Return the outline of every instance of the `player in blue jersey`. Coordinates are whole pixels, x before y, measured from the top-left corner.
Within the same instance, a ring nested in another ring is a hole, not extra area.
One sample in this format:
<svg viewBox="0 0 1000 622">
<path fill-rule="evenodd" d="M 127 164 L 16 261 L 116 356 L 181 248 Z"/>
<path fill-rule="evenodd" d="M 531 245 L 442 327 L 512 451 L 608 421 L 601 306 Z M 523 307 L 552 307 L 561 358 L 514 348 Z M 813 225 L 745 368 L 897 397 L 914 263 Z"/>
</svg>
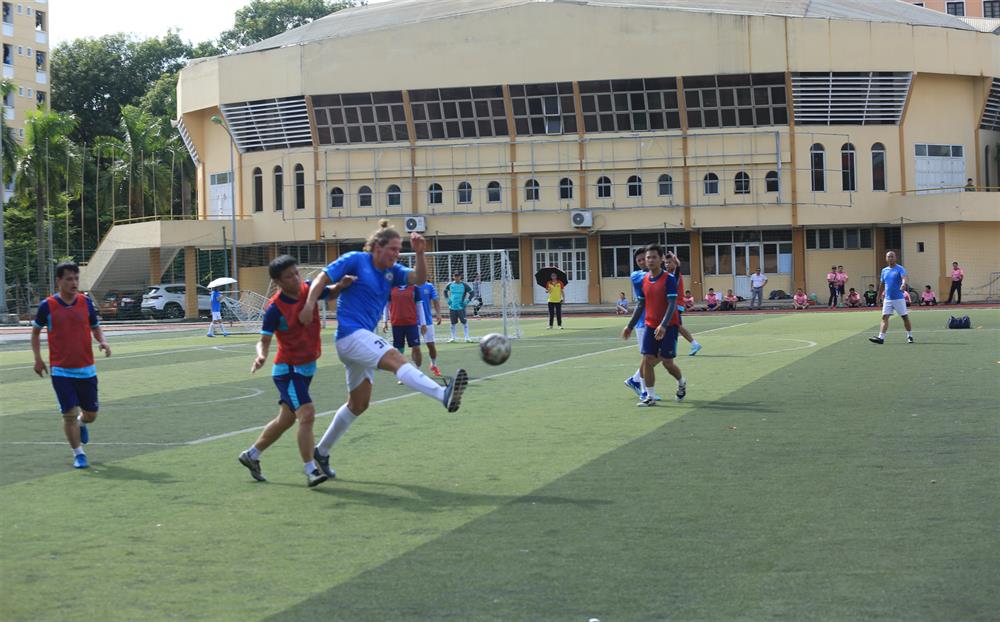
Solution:
<svg viewBox="0 0 1000 622">
<path fill-rule="evenodd" d="M 207 337 L 214 337 L 214 331 L 216 323 L 218 323 L 223 335 L 228 337 L 228 333 L 223 322 L 221 312 L 221 305 L 222 293 L 217 289 L 213 289 L 210 300 L 211 321 L 207 333 Z"/>
<path fill-rule="evenodd" d="M 884 296 L 882 315 L 879 334 L 875 337 L 869 337 L 870 341 L 877 344 L 883 344 L 888 327 L 889 319 L 894 312 L 899 314 L 903 321 L 906 332 L 906 339 L 908 343 L 913 343 L 912 328 L 908 313 L 904 294 L 907 290 L 908 284 L 907 274 L 902 265 L 897 263 L 895 252 L 889 251 L 886 255 L 887 266 L 881 272 L 880 279 L 879 294 Z"/>
<path fill-rule="evenodd" d="M 367 241 L 363 252 L 348 252 L 330 264 L 312 283 L 306 303 L 300 313 L 300 321 L 305 325 L 311 323 L 316 302 L 328 284 L 338 282 L 345 276 L 356 276 L 354 283 L 338 297 L 336 343 L 338 356 L 345 366 L 349 394 L 348 401 L 337 410 L 333 420 L 314 451 L 314 459 L 328 477 L 335 477 L 329 465 L 329 451 L 350 426 L 369 406 L 376 368 L 392 372 L 405 385 L 442 403 L 449 412 L 457 412 L 464 391 L 468 383 L 468 373 L 460 368 L 446 386 L 442 386 L 421 372 L 397 350 L 375 333 L 380 315 L 389 298 L 391 287 L 426 282 L 426 240 L 416 232 L 411 234 L 410 241 L 414 252 L 416 269 L 412 270 L 397 262 L 402 246 L 400 235 L 384 218 Z"/>
<path fill-rule="evenodd" d="M 437 377 L 441 376 L 437 363 L 437 353 L 435 339 L 435 324 L 440 325 L 442 320 L 438 293 L 435 286 L 429 280 L 419 287 L 423 312 L 422 316 L 423 320 L 420 328 L 422 339 L 427 346 L 431 364 L 429 370 Z M 433 306 L 433 316 L 431 310 Z"/>
<path fill-rule="evenodd" d="M 462 322 L 465 342 L 471 342 L 466 314 L 466 307 L 472 299 L 473 292 L 469 285 L 463 282 L 461 273 L 454 273 L 452 281 L 445 286 L 444 292 L 449 308 L 451 336 L 448 343 L 456 342 L 456 327 L 458 322 Z"/>
<path fill-rule="evenodd" d="M 642 282 L 646 274 L 645 248 L 640 248 L 634 252 L 634 260 L 637 267 L 630 275 L 634 295 L 637 306 L 643 299 Z M 646 392 L 643 379 L 643 372 L 646 359 L 642 358 L 639 366 L 635 373 L 625 381 L 625 385 L 635 392 L 637 396 L 642 397 Z M 638 319 L 635 328 L 636 339 L 641 351 L 645 329 L 644 313 Z"/>
</svg>

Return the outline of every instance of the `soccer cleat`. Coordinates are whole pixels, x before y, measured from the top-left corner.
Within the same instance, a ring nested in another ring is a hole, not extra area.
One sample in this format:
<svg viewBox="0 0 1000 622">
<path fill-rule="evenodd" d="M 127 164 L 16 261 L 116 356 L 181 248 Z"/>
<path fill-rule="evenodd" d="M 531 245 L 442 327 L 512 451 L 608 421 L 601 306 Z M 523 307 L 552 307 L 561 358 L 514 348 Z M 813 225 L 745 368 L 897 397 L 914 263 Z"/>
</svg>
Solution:
<svg viewBox="0 0 1000 622">
<path fill-rule="evenodd" d="M 206 337 L 213 338 L 214 338 L 215 335 L 207 332 Z"/>
<path fill-rule="evenodd" d="M 307 481 L 309 487 L 314 487 L 323 482 L 327 481 L 328 476 L 324 474 L 318 469 L 314 469 L 314 470 L 306 475 Z"/>
<path fill-rule="evenodd" d="M 652 396 L 654 401 L 658 402 L 661 401 L 662 401 L 662 397 L 654 393 Z"/>
<path fill-rule="evenodd" d="M 79 469 L 88 468 L 89 464 L 87 458 L 85 454 L 81 453 L 74 457 L 74 468 Z"/>
<path fill-rule="evenodd" d="M 914 343 L 914 340 L 912 336 L 907 336 L 907 343 Z"/>
<path fill-rule="evenodd" d="M 319 467 L 322 472 L 328 479 L 336 479 L 336 474 L 329 464 L 329 455 L 323 457 L 318 451 L 318 449 L 314 448 L 313 459 Z"/>
<path fill-rule="evenodd" d="M 683 401 L 686 395 L 686 381 L 682 384 L 678 384 L 678 388 L 676 394 L 675 393 L 677 402 Z"/>
<path fill-rule="evenodd" d="M 87 426 L 81 422 L 79 426 L 80 432 L 80 439 L 82 444 L 88 444 L 89 440 L 89 432 Z"/>
<path fill-rule="evenodd" d="M 454 338 L 449 338 L 447 342 L 448 343 L 452 343 L 456 341 L 456 339 Z"/>
<path fill-rule="evenodd" d="M 468 384 L 468 375 L 465 369 L 458 369 L 453 379 L 446 385 L 443 402 L 448 412 L 456 412 L 460 406 L 462 395 Z"/>
<path fill-rule="evenodd" d="M 633 390 L 638 397 L 642 397 L 642 393 L 641 386 L 631 377 L 630 377 L 624 381 L 625 386 Z"/>
<path fill-rule="evenodd" d="M 877 337 L 871 337 L 870 336 L 869 341 L 876 344 L 882 344 L 884 343 L 884 339 L 876 336 Z"/>
<path fill-rule="evenodd" d="M 441 377 L 441 373 L 439 369 L 436 365 L 432 365 L 430 368 L 435 377 Z"/>
<path fill-rule="evenodd" d="M 691 345 L 691 350 L 690 348 L 689 356 L 694 356 L 702 349 L 702 345 L 700 343 L 696 343 Z"/>
<path fill-rule="evenodd" d="M 260 467 L 260 461 L 250 457 L 249 451 L 245 450 L 238 457 L 239 462 L 249 470 L 252 477 L 257 481 L 266 482 L 266 478 L 262 475 Z"/>
<path fill-rule="evenodd" d="M 636 405 L 638 407 L 651 407 L 655 406 L 656 402 L 654 397 L 647 394 L 642 396 L 640 400 Z"/>
<path fill-rule="evenodd" d="M 473 338 L 469 337 L 466 337 L 465 340 L 466 343 L 471 343 L 474 341 Z"/>
</svg>

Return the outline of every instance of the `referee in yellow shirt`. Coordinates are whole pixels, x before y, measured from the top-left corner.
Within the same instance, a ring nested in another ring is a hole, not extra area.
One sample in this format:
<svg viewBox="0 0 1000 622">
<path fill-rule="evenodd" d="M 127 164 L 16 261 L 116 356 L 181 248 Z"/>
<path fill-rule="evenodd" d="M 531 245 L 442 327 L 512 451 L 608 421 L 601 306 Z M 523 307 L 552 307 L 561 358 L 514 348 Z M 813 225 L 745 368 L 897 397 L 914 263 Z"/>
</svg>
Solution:
<svg viewBox="0 0 1000 622">
<path fill-rule="evenodd" d="M 560 329 L 562 329 L 562 316 L 561 309 L 564 298 L 563 291 L 563 284 L 558 278 L 557 273 L 552 273 L 550 279 L 545 288 L 548 295 L 549 329 L 553 328 L 553 319 L 555 318 Z"/>
</svg>

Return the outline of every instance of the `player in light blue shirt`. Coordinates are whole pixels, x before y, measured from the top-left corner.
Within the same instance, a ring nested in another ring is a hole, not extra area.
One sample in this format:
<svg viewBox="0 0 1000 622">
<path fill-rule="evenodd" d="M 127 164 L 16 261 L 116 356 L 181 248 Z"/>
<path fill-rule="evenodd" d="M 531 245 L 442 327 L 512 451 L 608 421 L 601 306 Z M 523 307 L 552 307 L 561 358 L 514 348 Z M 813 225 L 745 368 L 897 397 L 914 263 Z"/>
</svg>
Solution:
<svg viewBox="0 0 1000 622">
<path fill-rule="evenodd" d="M 439 298 L 436 288 L 430 281 L 426 281 L 423 285 L 419 286 L 422 306 L 421 338 L 427 346 L 431 362 L 430 369 L 436 378 L 441 376 L 440 370 L 437 365 L 437 353 L 435 339 L 435 319 L 437 326 L 441 324 L 441 316 Z M 433 316 L 431 312 L 432 305 L 434 311 Z"/>
<path fill-rule="evenodd" d="M 310 324 L 316 303 L 326 286 L 352 276 L 355 282 L 340 294 L 337 301 L 337 327 L 335 344 L 338 356 L 345 366 L 349 394 L 348 401 L 342 405 L 314 451 L 314 458 L 324 473 L 331 478 L 336 477 L 328 462 L 331 448 L 350 426 L 369 407 L 376 368 L 393 372 L 401 383 L 442 403 L 450 413 L 457 411 L 464 391 L 468 383 L 468 373 L 463 369 L 458 369 L 454 377 L 443 387 L 424 374 L 375 332 L 380 315 L 388 300 L 392 287 L 426 282 L 426 240 L 417 233 L 411 233 L 410 242 L 415 254 L 415 271 L 397 263 L 402 247 L 401 235 L 383 219 L 377 230 L 370 235 L 362 252 L 349 252 L 330 264 L 312 282 L 307 300 L 300 314 L 300 323 Z"/>
<path fill-rule="evenodd" d="M 897 263 L 896 254 L 892 251 L 888 251 L 886 255 L 887 266 L 881 270 L 879 294 L 884 296 L 882 315 L 879 334 L 875 337 L 870 337 L 869 341 L 878 344 L 883 344 L 888 327 L 889 319 L 894 312 L 899 314 L 903 321 L 906 332 L 907 343 L 913 343 L 912 329 L 904 293 L 908 287 L 908 276 L 902 265 Z"/>
<path fill-rule="evenodd" d="M 223 336 L 228 336 L 221 314 L 221 305 L 222 293 L 217 289 L 213 289 L 211 295 L 210 302 L 211 320 L 207 334 L 208 337 L 214 337 L 214 330 L 217 322 L 220 326 Z"/>
</svg>

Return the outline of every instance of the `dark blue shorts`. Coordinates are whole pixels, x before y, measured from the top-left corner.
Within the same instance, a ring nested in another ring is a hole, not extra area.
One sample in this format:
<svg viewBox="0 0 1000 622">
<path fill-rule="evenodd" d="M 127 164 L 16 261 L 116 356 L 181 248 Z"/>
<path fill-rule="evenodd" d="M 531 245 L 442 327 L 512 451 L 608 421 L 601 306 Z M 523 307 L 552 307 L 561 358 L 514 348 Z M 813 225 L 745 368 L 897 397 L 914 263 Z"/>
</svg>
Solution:
<svg viewBox="0 0 1000 622">
<path fill-rule="evenodd" d="M 658 341 L 654 338 L 655 328 L 651 328 L 647 326 L 644 335 L 643 341 L 640 348 L 640 352 L 644 355 L 657 356 L 661 358 L 668 359 L 676 358 L 676 348 L 678 336 L 678 326 L 668 326 L 664 338 Z"/>
<path fill-rule="evenodd" d="M 96 376 L 88 378 L 73 378 L 61 376 L 51 376 L 51 381 L 57 396 L 61 413 L 66 413 L 79 406 L 82 410 L 90 412 L 97 412 L 99 407 L 98 400 L 98 382 Z"/>
<path fill-rule="evenodd" d="M 279 404 L 285 404 L 294 411 L 299 409 L 302 405 L 313 403 L 309 391 L 309 387 L 312 380 L 312 376 L 306 376 L 293 372 L 288 374 L 282 375 L 272 376 L 274 382 L 279 391 L 280 396 Z"/>
<path fill-rule="evenodd" d="M 392 326 L 393 342 L 393 346 L 401 352 L 406 344 L 412 347 L 420 346 L 420 331 L 419 326 L 415 325 L 403 326 Z"/>
</svg>

